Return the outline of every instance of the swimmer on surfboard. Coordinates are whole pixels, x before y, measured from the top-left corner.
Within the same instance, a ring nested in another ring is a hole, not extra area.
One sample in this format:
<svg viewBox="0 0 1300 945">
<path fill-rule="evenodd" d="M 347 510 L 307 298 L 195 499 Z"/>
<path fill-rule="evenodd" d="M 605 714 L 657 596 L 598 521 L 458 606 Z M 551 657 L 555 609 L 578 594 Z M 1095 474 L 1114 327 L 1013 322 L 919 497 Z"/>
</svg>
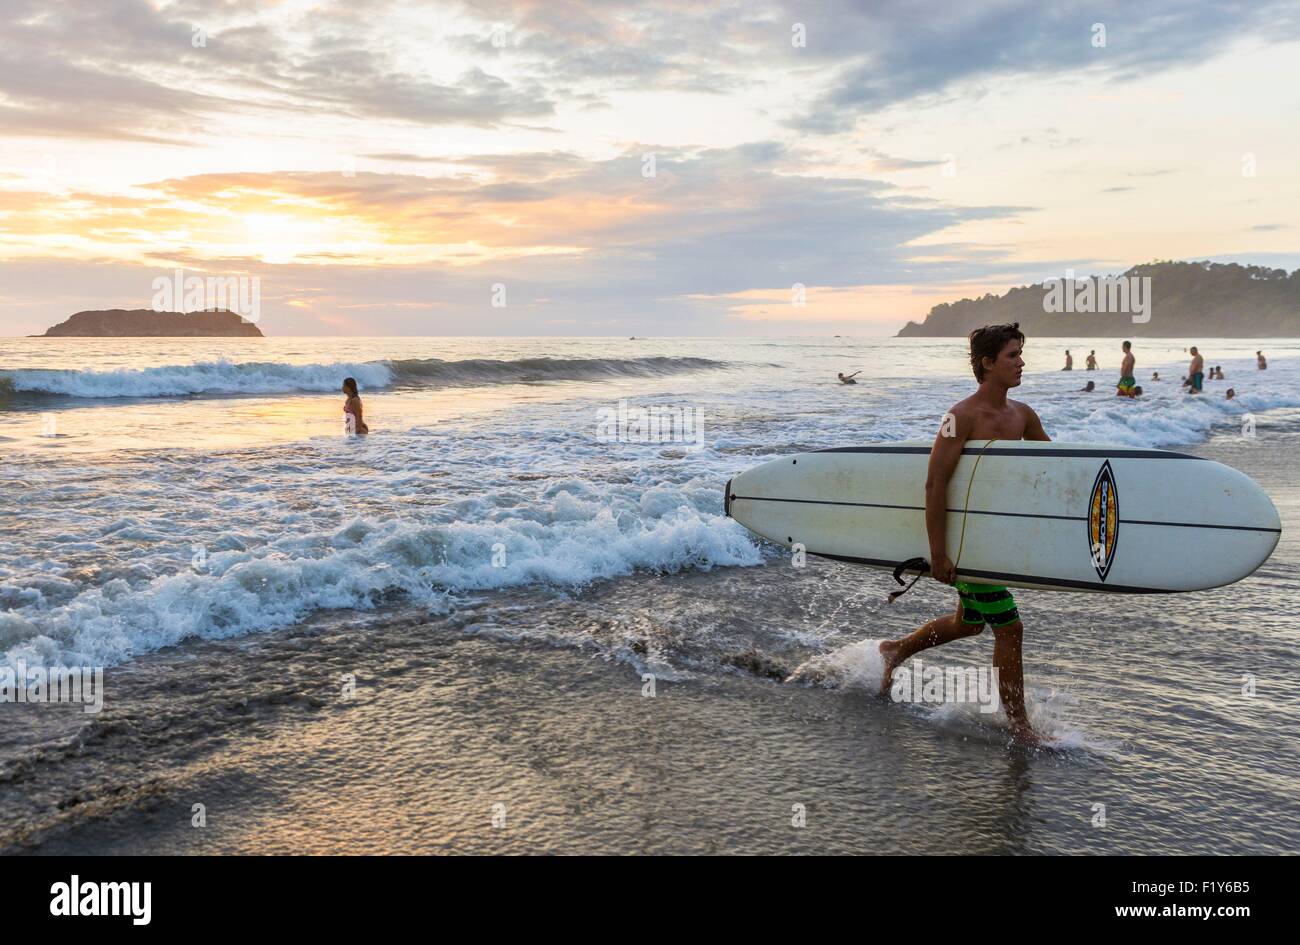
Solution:
<svg viewBox="0 0 1300 945">
<path fill-rule="evenodd" d="M 1022 653 L 1023 628 L 1012 596 L 1006 587 L 971 584 L 956 580 L 956 570 L 946 545 L 947 487 L 967 440 L 1050 440 L 1037 414 L 1027 405 L 1007 398 L 1007 392 L 1021 383 L 1023 335 L 1016 324 L 980 327 L 969 335 L 971 367 L 979 384 L 977 392 L 951 407 L 932 446 L 925 489 L 926 503 L 925 517 L 930 549 L 930 571 L 935 580 L 955 586 L 960 597 L 954 613 L 932 620 L 902 639 L 881 642 L 880 649 L 885 665 L 882 692 L 889 692 L 894 669 L 922 650 L 981 633 L 985 624 L 992 626 L 995 640 L 993 661 L 998 677 L 999 693 L 1015 740 L 1034 747 L 1044 742 L 1033 730 L 1025 713 Z"/>
</svg>

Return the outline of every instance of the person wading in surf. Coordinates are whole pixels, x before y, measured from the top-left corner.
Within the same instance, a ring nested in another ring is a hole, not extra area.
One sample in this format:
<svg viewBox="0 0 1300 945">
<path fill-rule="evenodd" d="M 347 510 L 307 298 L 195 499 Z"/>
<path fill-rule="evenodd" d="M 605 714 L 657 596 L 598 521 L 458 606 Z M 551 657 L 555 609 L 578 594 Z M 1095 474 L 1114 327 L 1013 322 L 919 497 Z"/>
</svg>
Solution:
<svg viewBox="0 0 1300 945">
<path fill-rule="evenodd" d="M 971 396 L 955 404 L 944 418 L 931 451 L 925 488 L 926 504 L 925 517 L 930 549 L 930 573 L 937 581 L 954 586 L 960 596 L 954 613 L 931 621 L 902 639 L 881 642 L 880 649 L 885 665 L 882 693 L 890 691 L 894 669 L 922 650 L 981 633 L 986 623 L 993 628 L 995 640 L 993 662 L 997 672 L 1000 698 L 1016 741 L 1033 747 L 1044 742 L 1032 729 L 1025 710 L 1022 653 L 1023 628 L 1013 598 L 1006 587 L 959 582 L 946 543 L 948 483 L 968 440 L 1050 440 L 1037 414 L 1027 405 L 1007 398 L 1008 390 L 1021 384 L 1023 335 L 1016 324 L 981 327 L 970 334 L 970 362 L 980 388 Z"/>
<path fill-rule="evenodd" d="M 1203 391 L 1204 371 L 1204 360 L 1196 346 L 1192 346 L 1189 351 L 1193 355 L 1189 368 L 1189 373 L 1184 383 L 1189 388 L 1188 392 L 1192 394 L 1198 394 Z"/>
<path fill-rule="evenodd" d="M 1117 385 L 1117 396 L 1135 396 L 1136 385 L 1135 374 L 1135 357 L 1132 352 L 1131 341 L 1125 340 L 1122 344 L 1123 355 L 1120 380 Z"/>
<path fill-rule="evenodd" d="M 344 410 L 346 429 L 349 434 L 358 435 L 364 435 L 369 433 L 369 429 L 363 419 L 363 408 L 355 378 L 348 377 L 343 380 L 342 389 L 346 396 Z"/>
</svg>

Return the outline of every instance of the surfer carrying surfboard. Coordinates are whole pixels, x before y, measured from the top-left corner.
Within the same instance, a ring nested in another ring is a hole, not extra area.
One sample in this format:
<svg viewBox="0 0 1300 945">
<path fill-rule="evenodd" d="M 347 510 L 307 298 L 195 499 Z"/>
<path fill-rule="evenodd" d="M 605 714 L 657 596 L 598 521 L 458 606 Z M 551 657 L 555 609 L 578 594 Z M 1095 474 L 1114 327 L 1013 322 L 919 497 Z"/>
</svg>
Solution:
<svg viewBox="0 0 1300 945">
<path fill-rule="evenodd" d="M 1008 391 L 1022 382 L 1024 336 L 1017 324 L 980 327 L 969 335 L 971 367 L 980 386 L 974 394 L 954 405 L 944 417 L 930 453 L 925 492 L 925 518 L 930 550 L 930 573 L 937 581 L 954 586 L 960 596 L 954 613 L 931 621 L 905 637 L 879 644 L 885 667 L 881 692 L 890 690 L 894 669 L 922 650 L 981 633 L 986 625 L 992 627 L 995 639 L 993 662 L 998 676 L 999 694 L 1014 737 L 1023 744 L 1038 745 L 1043 741 L 1032 729 L 1025 710 L 1022 656 L 1023 627 L 1012 595 L 1006 587 L 965 583 L 956 579 L 956 568 L 946 544 L 948 484 L 968 440 L 1050 440 L 1037 414 L 1026 404 L 1008 399 Z"/>
</svg>

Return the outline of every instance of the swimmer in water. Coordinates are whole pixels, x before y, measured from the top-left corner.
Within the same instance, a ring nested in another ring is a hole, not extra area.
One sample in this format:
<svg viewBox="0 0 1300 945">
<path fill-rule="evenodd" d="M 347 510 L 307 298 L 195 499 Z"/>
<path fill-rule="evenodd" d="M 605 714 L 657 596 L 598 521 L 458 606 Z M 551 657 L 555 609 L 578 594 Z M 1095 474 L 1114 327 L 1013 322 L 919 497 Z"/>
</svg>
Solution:
<svg viewBox="0 0 1300 945">
<path fill-rule="evenodd" d="M 348 433 L 360 435 L 368 434 L 369 430 L 363 419 L 363 409 L 356 382 L 354 378 L 348 377 L 343 381 L 342 390 L 347 396 L 343 410 Z"/>
<path fill-rule="evenodd" d="M 1126 339 L 1122 344 L 1123 355 L 1121 369 L 1121 377 L 1117 385 L 1117 395 L 1132 397 L 1136 389 L 1135 368 L 1135 356 L 1132 352 L 1132 342 Z"/>
<path fill-rule="evenodd" d="M 841 373 L 837 373 L 838 380 L 843 384 L 856 384 L 856 380 L 854 378 L 862 372 L 860 370 L 849 375 L 845 375 Z"/>
<path fill-rule="evenodd" d="M 1189 368 L 1189 373 L 1183 384 L 1188 387 L 1188 394 L 1199 394 L 1203 392 L 1204 370 L 1204 360 L 1196 346 L 1191 346 L 1190 351 L 1192 358 Z"/>
<path fill-rule="evenodd" d="M 1095 381 L 1088 381 L 1085 387 L 1080 390 L 1080 392 L 1095 392 Z"/>
</svg>

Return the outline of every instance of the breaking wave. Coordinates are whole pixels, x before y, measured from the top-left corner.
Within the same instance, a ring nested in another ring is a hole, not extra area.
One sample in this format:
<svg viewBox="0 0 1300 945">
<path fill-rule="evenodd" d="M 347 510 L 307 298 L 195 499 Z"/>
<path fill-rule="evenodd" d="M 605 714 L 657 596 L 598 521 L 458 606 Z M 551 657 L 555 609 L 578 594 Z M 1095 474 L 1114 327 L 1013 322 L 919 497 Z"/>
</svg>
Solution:
<svg viewBox="0 0 1300 945">
<path fill-rule="evenodd" d="M 182 365 L 106 371 L 80 370 L 13 370 L 0 375 L 0 393 L 97 399 L 262 394 L 337 391 L 343 377 L 355 377 L 362 390 L 401 388 L 475 387 L 496 384 L 541 383 L 553 381 L 594 381 L 617 378 L 652 377 L 727 367 L 728 363 L 699 357 L 650 357 L 631 359 L 585 359 L 529 358 L 514 360 L 474 359 L 455 361 L 419 359 L 296 365 L 277 362 L 232 362 L 223 360 Z"/>
</svg>

